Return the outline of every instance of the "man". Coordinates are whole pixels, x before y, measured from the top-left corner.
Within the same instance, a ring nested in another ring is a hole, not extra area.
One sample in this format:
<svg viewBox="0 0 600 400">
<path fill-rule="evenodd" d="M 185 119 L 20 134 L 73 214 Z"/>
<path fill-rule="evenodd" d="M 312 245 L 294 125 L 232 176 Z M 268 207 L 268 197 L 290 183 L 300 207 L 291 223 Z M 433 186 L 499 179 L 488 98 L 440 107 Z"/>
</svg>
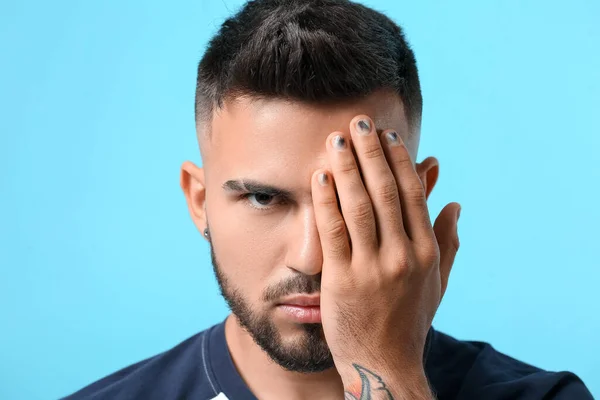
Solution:
<svg viewBox="0 0 600 400">
<path fill-rule="evenodd" d="M 439 165 L 434 157 L 415 164 L 419 142 L 422 101 L 415 58 L 399 27 L 385 16 L 364 6 L 342 0 L 258 0 L 248 2 L 240 12 L 224 23 L 199 64 L 196 97 L 196 119 L 203 169 L 187 161 L 182 167 L 181 184 L 194 223 L 210 243 L 212 260 L 220 289 L 233 313 L 222 323 L 196 335 L 168 351 L 112 374 L 72 395 L 66 399 L 362 399 L 591 399 L 591 395 L 577 377 L 569 372 L 549 373 L 501 354 L 484 342 L 461 342 L 430 327 L 444 293 L 458 246 L 457 223 L 461 208 L 456 202 L 446 205 L 432 227 L 426 202 L 437 181 Z"/>
</svg>

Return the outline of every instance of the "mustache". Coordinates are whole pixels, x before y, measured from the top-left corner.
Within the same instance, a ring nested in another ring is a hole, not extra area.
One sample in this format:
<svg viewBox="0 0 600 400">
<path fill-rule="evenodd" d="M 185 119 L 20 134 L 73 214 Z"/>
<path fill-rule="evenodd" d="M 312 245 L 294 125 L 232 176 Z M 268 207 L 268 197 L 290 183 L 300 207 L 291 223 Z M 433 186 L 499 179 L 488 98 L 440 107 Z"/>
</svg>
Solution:
<svg viewBox="0 0 600 400">
<path fill-rule="evenodd" d="M 289 278 L 284 281 L 267 287 L 264 292 L 262 299 L 265 302 L 272 302 L 281 298 L 282 297 L 295 294 L 311 294 L 320 292 L 321 282 L 321 275 L 320 273 L 316 275 L 310 276 L 299 274 Z"/>
</svg>

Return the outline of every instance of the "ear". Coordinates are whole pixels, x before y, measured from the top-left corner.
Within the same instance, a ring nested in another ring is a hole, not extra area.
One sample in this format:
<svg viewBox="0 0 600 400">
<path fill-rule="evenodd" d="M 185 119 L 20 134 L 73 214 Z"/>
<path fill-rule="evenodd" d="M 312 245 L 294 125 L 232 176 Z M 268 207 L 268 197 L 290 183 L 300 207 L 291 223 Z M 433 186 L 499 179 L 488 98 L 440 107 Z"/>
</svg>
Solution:
<svg viewBox="0 0 600 400">
<path fill-rule="evenodd" d="M 204 170 L 191 162 L 187 161 L 182 164 L 180 178 L 180 185 L 186 199 L 190 215 L 198 230 L 202 233 L 207 226 L 206 210 L 205 205 L 206 195 Z"/>
<path fill-rule="evenodd" d="M 415 168 L 423 185 L 427 200 L 437 181 L 439 174 L 439 164 L 438 160 L 434 157 L 428 157 L 420 163 L 416 163 Z"/>
</svg>

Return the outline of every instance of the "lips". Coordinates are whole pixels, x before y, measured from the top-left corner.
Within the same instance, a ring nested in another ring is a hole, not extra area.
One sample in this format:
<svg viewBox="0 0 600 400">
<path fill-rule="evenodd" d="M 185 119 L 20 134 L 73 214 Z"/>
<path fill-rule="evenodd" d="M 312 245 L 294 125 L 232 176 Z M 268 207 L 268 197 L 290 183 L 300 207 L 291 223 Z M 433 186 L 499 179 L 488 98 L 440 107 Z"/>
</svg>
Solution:
<svg viewBox="0 0 600 400">
<path fill-rule="evenodd" d="M 284 299 L 278 304 L 277 308 L 287 319 L 297 323 L 321 323 L 320 296 L 318 295 L 296 295 L 298 296 L 289 297 Z"/>
<path fill-rule="evenodd" d="M 279 304 L 282 305 L 300 306 L 309 307 L 320 306 L 320 295 L 296 295 L 298 296 L 289 297 L 282 300 Z"/>
</svg>

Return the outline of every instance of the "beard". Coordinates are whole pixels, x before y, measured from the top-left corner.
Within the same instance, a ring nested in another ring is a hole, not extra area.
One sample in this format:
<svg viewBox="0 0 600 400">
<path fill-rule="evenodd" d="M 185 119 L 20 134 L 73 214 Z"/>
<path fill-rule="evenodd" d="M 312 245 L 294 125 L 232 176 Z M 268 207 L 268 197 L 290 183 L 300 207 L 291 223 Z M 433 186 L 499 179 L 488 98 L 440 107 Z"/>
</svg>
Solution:
<svg viewBox="0 0 600 400">
<path fill-rule="evenodd" d="M 334 361 L 324 336 L 322 325 L 317 323 L 313 324 L 300 324 L 302 331 L 300 337 L 285 343 L 279 330 L 271 317 L 265 312 L 254 311 L 247 300 L 225 275 L 219 264 L 210 239 L 211 260 L 220 291 L 231 311 L 236 317 L 241 325 L 250 335 L 255 343 L 276 363 L 288 371 L 307 373 L 321 372 L 334 367 Z M 296 294 L 308 294 L 318 292 L 320 288 L 320 273 L 317 278 L 299 274 L 279 285 L 267 288 L 263 296 L 263 302 L 275 300 L 285 295 Z"/>
</svg>

